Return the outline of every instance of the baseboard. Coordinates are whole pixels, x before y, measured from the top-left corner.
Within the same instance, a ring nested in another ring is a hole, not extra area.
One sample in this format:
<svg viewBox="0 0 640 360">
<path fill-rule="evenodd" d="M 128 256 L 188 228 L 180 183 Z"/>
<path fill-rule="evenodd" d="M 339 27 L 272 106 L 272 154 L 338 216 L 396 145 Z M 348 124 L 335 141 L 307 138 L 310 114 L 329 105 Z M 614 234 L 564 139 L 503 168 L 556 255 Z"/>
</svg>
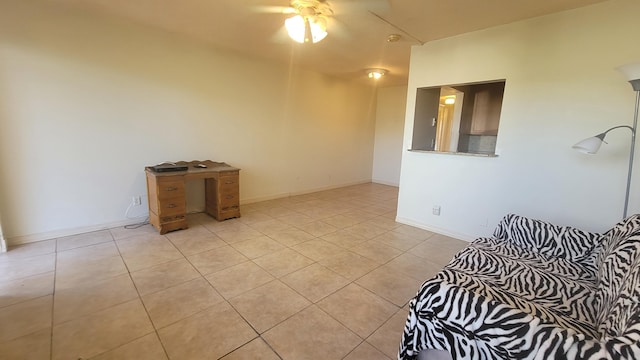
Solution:
<svg viewBox="0 0 640 360">
<path fill-rule="evenodd" d="M 342 184 L 316 188 L 293 192 L 289 192 L 266 196 L 250 198 L 242 199 L 240 201 L 241 205 L 244 204 L 249 204 L 258 202 L 278 199 L 285 198 L 293 196 L 303 195 L 317 192 L 358 185 L 369 183 L 373 182 L 371 179 L 367 179 L 359 181 L 346 183 Z"/>
<path fill-rule="evenodd" d="M 453 232 L 447 229 L 431 226 L 421 223 L 415 221 L 410 219 L 400 217 L 396 217 L 396 222 L 408 225 L 439 234 L 447 236 L 468 242 L 475 240 L 476 236 L 461 233 Z"/>
<path fill-rule="evenodd" d="M 102 230 L 129 225 L 136 224 L 142 222 L 144 218 L 138 219 L 129 219 L 113 222 L 82 227 L 57 230 L 40 233 L 7 238 L 6 241 L 8 247 L 40 241 L 55 239 L 56 238 L 74 235 L 90 232 Z"/>
<path fill-rule="evenodd" d="M 371 182 L 379 184 L 391 186 L 395 187 L 399 187 L 399 182 L 391 182 L 379 179 L 372 179 Z"/>
<path fill-rule="evenodd" d="M 284 198 L 291 196 L 291 193 L 278 193 L 280 194 L 275 194 L 273 195 L 256 197 L 252 198 L 248 198 L 240 199 L 240 204 L 242 205 L 254 203 L 264 201 L 273 200 L 277 199 Z"/>
</svg>

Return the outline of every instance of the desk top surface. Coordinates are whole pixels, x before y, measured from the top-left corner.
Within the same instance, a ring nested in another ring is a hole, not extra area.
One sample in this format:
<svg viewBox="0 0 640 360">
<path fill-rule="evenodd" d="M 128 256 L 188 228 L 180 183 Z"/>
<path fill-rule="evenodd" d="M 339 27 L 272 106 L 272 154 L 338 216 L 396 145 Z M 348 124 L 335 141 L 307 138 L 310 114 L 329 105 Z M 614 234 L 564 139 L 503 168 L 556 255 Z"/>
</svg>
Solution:
<svg viewBox="0 0 640 360">
<path fill-rule="evenodd" d="M 196 175 L 202 173 L 213 173 L 233 171 L 239 171 L 240 169 L 231 166 L 223 162 L 215 162 L 210 160 L 200 161 L 196 160 L 191 162 L 180 161 L 173 163 L 164 163 L 179 166 L 187 166 L 188 170 L 177 171 L 157 172 L 153 170 L 152 166 L 145 167 L 145 171 L 156 176 L 165 176 L 188 175 Z"/>
</svg>

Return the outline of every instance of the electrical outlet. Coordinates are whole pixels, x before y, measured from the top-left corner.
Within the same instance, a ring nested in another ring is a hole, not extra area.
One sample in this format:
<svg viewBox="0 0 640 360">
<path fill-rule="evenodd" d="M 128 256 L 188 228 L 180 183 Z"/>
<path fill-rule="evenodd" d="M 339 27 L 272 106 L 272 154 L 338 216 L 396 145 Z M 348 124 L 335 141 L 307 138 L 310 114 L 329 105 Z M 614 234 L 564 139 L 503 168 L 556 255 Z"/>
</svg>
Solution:
<svg viewBox="0 0 640 360">
<path fill-rule="evenodd" d="M 434 205 L 434 206 L 432 210 L 432 214 L 438 216 L 439 216 L 441 212 L 441 208 L 440 205 Z"/>
<path fill-rule="evenodd" d="M 132 202 L 134 206 L 140 206 L 142 204 L 141 200 L 141 196 L 139 195 L 132 197 Z"/>
</svg>

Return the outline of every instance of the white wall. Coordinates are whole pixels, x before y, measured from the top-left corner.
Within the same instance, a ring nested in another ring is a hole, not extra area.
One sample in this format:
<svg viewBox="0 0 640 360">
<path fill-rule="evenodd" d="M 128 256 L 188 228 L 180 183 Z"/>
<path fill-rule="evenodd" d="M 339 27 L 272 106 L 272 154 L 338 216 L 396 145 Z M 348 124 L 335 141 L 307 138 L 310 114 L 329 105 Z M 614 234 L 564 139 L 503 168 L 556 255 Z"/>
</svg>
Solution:
<svg viewBox="0 0 640 360">
<path fill-rule="evenodd" d="M 400 179 L 400 169 L 402 153 L 402 147 L 407 91 L 407 86 L 394 86 L 392 87 L 385 87 L 378 89 L 376 114 L 375 137 L 373 159 L 373 167 L 372 180 L 375 182 L 390 185 L 398 186 Z"/>
<path fill-rule="evenodd" d="M 4 236 L 2 228 L 1 217 L 0 218 L 0 253 L 5 252 L 6 252 L 7 248 L 7 245 L 6 240 Z"/>
<path fill-rule="evenodd" d="M 241 169 L 240 196 L 243 203 L 371 180 L 373 139 L 375 123 L 375 88 L 350 83 L 299 69 L 293 63 L 289 66 L 252 59 L 233 53 L 219 51 L 174 35 L 126 22 L 76 11 L 44 3 L 5 0 L 0 5 L 0 207 L 5 235 L 14 244 L 127 222 L 124 213 L 133 195 L 146 194 L 143 167 L 165 161 L 205 159 L 224 161 Z"/>
<path fill-rule="evenodd" d="M 398 220 L 468 240 L 490 234 L 501 217 L 510 212 L 594 231 L 604 231 L 621 219 L 626 181 L 630 134 L 628 130 L 616 130 L 607 136 L 608 145 L 604 145 L 598 155 L 590 157 L 571 150 L 571 146 L 579 140 L 599 133 L 615 125 L 632 123 L 635 92 L 614 67 L 631 62 L 640 62 L 640 48 L 638 44 L 640 4 L 637 0 L 614 0 L 583 8 L 428 43 L 412 50 L 401 175 Z M 491 158 L 407 152 L 411 142 L 416 88 L 487 80 L 507 79 L 497 144 L 498 158 Z M 629 213 L 640 212 L 640 160 L 636 160 Z M 441 216 L 431 215 L 434 204 L 442 207 Z"/>
</svg>

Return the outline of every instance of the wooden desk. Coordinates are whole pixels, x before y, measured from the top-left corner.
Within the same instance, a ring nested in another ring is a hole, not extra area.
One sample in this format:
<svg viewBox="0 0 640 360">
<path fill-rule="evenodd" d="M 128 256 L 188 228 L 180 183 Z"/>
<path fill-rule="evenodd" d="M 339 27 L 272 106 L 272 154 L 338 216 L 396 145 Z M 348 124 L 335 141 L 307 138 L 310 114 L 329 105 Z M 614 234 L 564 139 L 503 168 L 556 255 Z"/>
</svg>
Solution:
<svg viewBox="0 0 640 360">
<path fill-rule="evenodd" d="M 188 169 L 183 171 L 167 172 L 156 172 L 149 166 L 145 168 L 147 185 L 149 209 L 149 222 L 162 234 L 175 230 L 188 228 L 186 215 L 185 182 L 194 179 L 205 179 L 205 192 L 206 212 L 217 220 L 220 221 L 232 218 L 240 217 L 239 202 L 239 169 L 223 163 L 207 161 L 177 162 L 176 165 L 187 165 Z M 199 164 L 204 164 L 206 168 L 195 167 Z"/>
</svg>

